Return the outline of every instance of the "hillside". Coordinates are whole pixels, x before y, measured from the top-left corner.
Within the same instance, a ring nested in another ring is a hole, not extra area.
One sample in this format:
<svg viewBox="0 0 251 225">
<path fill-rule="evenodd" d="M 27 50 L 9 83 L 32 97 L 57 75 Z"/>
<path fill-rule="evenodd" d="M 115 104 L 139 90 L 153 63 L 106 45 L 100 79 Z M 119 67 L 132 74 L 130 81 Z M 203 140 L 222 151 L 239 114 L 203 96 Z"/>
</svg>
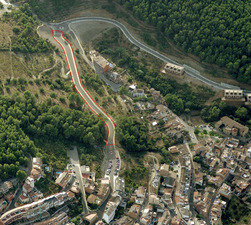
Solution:
<svg viewBox="0 0 251 225">
<path fill-rule="evenodd" d="M 173 40 L 175 44 L 181 47 L 184 51 L 192 53 L 200 57 L 201 60 L 211 63 L 215 63 L 222 67 L 227 67 L 228 70 L 238 81 L 251 83 L 251 61 L 250 57 L 251 43 L 251 28 L 249 23 L 251 8 L 250 1 L 242 0 L 235 1 L 231 0 L 224 2 L 218 0 L 200 1 L 192 0 L 188 1 L 184 0 L 173 0 L 169 1 L 165 0 L 147 1 L 149 0 L 138 1 L 120 0 L 119 2 L 128 9 L 133 11 L 133 14 L 145 22 L 155 26 L 162 32 Z"/>
<path fill-rule="evenodd" d="M 21 166 L 26 166 L 30 156 L 37 156 L 42 157 L 45 162 L 57 169 L 64 169 L 67 162 L 67 151 L 69 144 L 75 144 L 80 146 L 85 145 L 87 150 L 91 149 L 94 153 L 93 147 L 103 143 L 105 132 L 103 123 L 88 110 L 85 110 L 82 100 L 72 87 L 72 83 L 70 77 L 65 75 L 68 71 L 64 62 L 64 57 L 57 48 L 50 43 L 48 39 L 44 39 L 38 35 L 37 28 L 41 26 L 32 13 L 30 7 L 26 4 L 18 8 L 14 8 L 11 12 L 5 12 L 0 19 L 0 95 L 1 106 L 0 113 L 1 116 L 0 127 L 4 131 L 1 139 L 3 144 L 0 149 L 1 173 L 0 179 L 4 180 L 8 178 L 15 177 Z M 84 135 L 86 127 L 89 131 Z M 20 142 L 24 144 L 20 147 Z"/>
<path fill-rule="evenodd" d="M 87 0 L 83 1 L 77 0 L 64 0 L 59 2 L 58 0 L 46 0 L 42 1 L 32 0 L 26 0 L 32 7 L 35 13 L 43 20 L 50 21 L 74 15 L 82 15 L 81 12 L 85 10 L 89 12 L 102 9 L 106 10 L 117 18 L 122 18 L 131 25 L 136 28 L 139 26 L 138 21 L 131 17 L 126 12 L 131 12 L 138 19 L 156 28 L 158 33 L 159 31 L 167 37 L 180 49 L 194 59 L 193 56 L 197 56 L 201 62 L 214 66 L 213 67 L 206 65 L 206 69 L 216 78 L 221 78 L 226 77 L 226 72 L 238 81 L 242 83 L 251 84 L 251 67 L 250 52 L 251 48 L 250 31 L 250 23 L 247 22 L 250 17 L 251 6 L 247 0 L 240 0 L 236 1 L 230 0 L 226 2 L 218 1 L 199 1 L 192 0 L 188 1 L 180 0 L 173 0 L 169 1 L 163 0 L 151 1 L 145 0 L 141 1 L 117 0 L 97 0 L 93 1 Z M 158 46 L 162 52 L 170 43 L 159 35 L 154 41 L 149 40 L 155 31 L 148 37 L 143 37 L 144 41 L 150 45 Z M 215 68 L 214 63 L 222 68 Z M 185 56 L 181 53 L 180 60 Z M 20 2 L 20 0 L 15 0 L 12 2 Z M 123 7 L 118 7 L 118 2 Z M 168 49 L 169 53 L 173 49 Z"/>
</svg>

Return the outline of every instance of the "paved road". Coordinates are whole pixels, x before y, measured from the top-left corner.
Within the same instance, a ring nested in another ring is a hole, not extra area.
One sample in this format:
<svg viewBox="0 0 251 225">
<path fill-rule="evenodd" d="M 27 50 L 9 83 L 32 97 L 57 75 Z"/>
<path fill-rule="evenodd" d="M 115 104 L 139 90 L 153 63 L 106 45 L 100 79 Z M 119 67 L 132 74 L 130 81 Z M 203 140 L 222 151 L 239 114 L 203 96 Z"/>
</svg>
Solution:
<svg viewBox="0 0 251 225">
<path fill-rule="evenodd" d="M 77 148 L 75 145 L 72 150 L 68 150 L 68 154 L 70 159 L 70 165 L 71 163 L 74 167 L 73 168 L 75 172 L 76 177 L 79 182 L 79 187 L 82 194 L 83 211 L 85 215 L 89 213 L 89 209 L 87 204 L 85 190 L 84 186 L 84 182 L 81 171 L 79 159 Z"/>
<path fill-rule="evenodd" d="M 68 31 L 70 23 L 71 24 L 83 22 L 104 22 L 112 24 L 119 28 L 124 34 L 129 41 L 140 48 L 142 50 L 143 50 L 148 53 L 165 62 L 169 62 L 178 65 L 182 65 L 177 62 L 169 58 L 158 52 L 143 44 L 134 38 L 125 26 L 121 23 L 115 20 L 109 18 L 99 17 L 78 17 L 80 18 L 75 18 L 61 22 L 62 23 L 51 23 L 48 25 L 54 29 L 58 29 L 62 28 Z M 214 88 L 221 90 L 228 89 L 224 85 L 217 83 L 202 76 L 195 71 L 191 71 L 190 69 L 185 68 L 185 71 L 187 75 L 201 81 L 202 82 Z M 244 93 L 251 93 L 251 91 L 244 90 Z"/>
<path fill-rule="evenodd" d="M 70 71 L 73 84 L 75 88 L 79 94 L 92 111 L 103 120 L 106 126 L 107 130 L 107 136 L 106 145 L 115 145 L 116 143 L 116 129 L 114 121 L 111 119 L 109 115 L 105 113 L 105 112 L 95 101 L 90 95 L 84 87 L 81 80 L 78 69 L 73 50 L 70 44 L 67 39 L 64 38 L 63 33 L 64 32 L 58 31 L 53 31 L 53 34 L 54 38 L 59 44 L 62 48 L 65 54 L 66 60 Z"/>
<path fill-rule="evenodd" d="M 116 151 L 115 147 L 116 143 L 116 127 L 114 121 L 110 117 L 92 98 L 83 85 L 80 78 L 73 50 L 68 40 L 63 37 L 63 32 L 59 31 L 53 31 L 53 37 L 59 44 L 62 48 L 65 54 L 66 60 L 70 71 L 73 84 L 75 88 L 79 94 L 92 111 L 95 114 L 105 123 L 107 130 L 107 137 L 105 149 L 104 153 L 105 155 L 105 164 L 108 165 L 108 161 L 112 159 L 113 165 L 110 175 L 111 186 L 114 191 L 115 182 L 114 171 L 116 163 L 115 161 L 116 155 Z"/>
</svg>

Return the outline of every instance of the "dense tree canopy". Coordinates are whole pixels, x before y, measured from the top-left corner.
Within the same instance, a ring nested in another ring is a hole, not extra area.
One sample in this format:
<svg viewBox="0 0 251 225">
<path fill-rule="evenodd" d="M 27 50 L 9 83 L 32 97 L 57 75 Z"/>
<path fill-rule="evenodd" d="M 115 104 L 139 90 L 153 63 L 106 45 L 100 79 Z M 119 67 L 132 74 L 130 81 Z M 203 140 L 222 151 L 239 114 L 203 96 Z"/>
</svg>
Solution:
<svg viewBox="0 0 251 225">
<path fill-rule="evenodd" d="M 142 20 L 155 26 L 161 31 L 168 36 L 185 51 L 199 56 L 203 60 L 210 63 L 215 63 L 221 66 L 227 67 L 228 71 L 238 80 L 242 82 L 247 82 L 251 84 L 251 60 L 250 56 L 251 46 L 251 29 L 250 22 L 251 8 L 250 1 L 246 0 L 226 0 L 228 1 L 214 0 L 201 1 L 193 0 L 157 0 L 153 1 L 147 0 L 120 0 L 120 3 L 125 5 L 129 9 L 133 11 L 134 15 Z"/>
<path fill-rule="evenodd" d="M 211 122 L 219 120 L 221 117 L 226 116 L 227 116 L 235 120 L 236 121 L 248 126 L 251 128 L 251 119 L 250 121 L 251 115 L 251 111 L 247 108 L 244 107 L 244 106 L 237 108 L 234 106 L 227 105 L 225 102 L 219 101 L 215 101 L 209 106 L 205 106 L 201 111 L 201 115 L 204 120 L 208 122 Z"/>
<path fill-rule="evenodd" d="M 124 118 L 120 118 L 118 131 L 119 133 L 122 146 L 127 150 L 132 152 L 143 151 L 149 150 L 151 147 L 151 142 L 148 138 L 147 133 L 147 125 L 138 120 L 137 118 L 133 117 L 122 117 Z"/>
<path fill-rule="evenodd" d="M 28 161 L 27 154 L 34 154 L 36 150 L 34 143 L 25 134 L 19 126 L 19 121 L 10 116 L 6 119 L 1 118 L 0 121 L 0 159 L 0 179 L 6 179 L 9 177 L 15 176 L 18 170 L 20 165 L 26 166 Z"/>
<path fill-rule="evenodd" d="M 44 103 L 38 104 L 35 103 L 35 98 L 29 91 L 25 91 L 23 97 L 18 96 L 16 99 L 4 96 L 0 96 L 0 155 L 0 178 L 5 179 L 16 175 L 20 165 L 26 165 L 28 161 L 28 155 L 36 155 L 37 149 L 30 138 L 49 140 L 56 142 L 56 140 L 60 139 L 83 143 L 87 146 L 92 146 L 96 143 L 103 143 L 105 134 L 104 124 L 100 119 L 89 112 L 84 112 L 73 109 L 65 109 L 57 105 L 51 106 Z"/>
</svg>

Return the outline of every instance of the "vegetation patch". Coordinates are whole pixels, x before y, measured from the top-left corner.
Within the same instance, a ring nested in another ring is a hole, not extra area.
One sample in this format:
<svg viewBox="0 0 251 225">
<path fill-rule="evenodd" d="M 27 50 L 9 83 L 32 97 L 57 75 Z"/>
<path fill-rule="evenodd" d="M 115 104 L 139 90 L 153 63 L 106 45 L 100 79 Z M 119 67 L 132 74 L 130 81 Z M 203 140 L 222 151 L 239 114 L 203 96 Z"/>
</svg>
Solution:
<svg viewBox="0 0 251 225">
<path fill-rule="evenodd" d="M 120 4 L 124 5 L 128 9 L 132 11 L 134 15 L 145 22 L 154 26 L 160 31 L 171 38 L 179 46 L 185 51 L 199 56 L 201 60 L 210 63 L 215 63 L 222 67 L 227 67 L 228 71 L 240 82 L 247 82 L 251 84 L 250 76 L 251 72 L 251 60 L 248 56 L 251 48 L 250 41 L 246 38 L 251 36 L 249 23 L 247 22 L 251 11 L 251 7 L 248 1 L 240 0 L 223 2 L 219 0 L 200 1 L 192 0 L 188 1 L 184 0 L 178 0 L 165 1 L 161 0 L 151 1 L 145 0 L 139 1 L 123 0 L 119 0 Z"/>
<path fill-rule="evenodd" d="M 235 196 L 233 196 L 230 201 L 225 211 L 223 212 L 222 216 L 222 220 L 224 224 L 225 225 L 229 225 L 238 223 L 242 220 L 245 224 L 248 224 L 250 217 L 250 211 L 247 207 L 240 199 Z"/>
<path fill-rule="evenodd" d="M 1 168 L 1 178 L 4 179 L 15 176 L 18 170 L 20 165 L 27 165 L 29 155 L 35 156 L 38 153 L 45 163 L 52 165 L 56 168 L 64 169 L 67 157 L 65 147 L 57 143 L 58 140 L 59 142 L 68 141 L 85 144 L 87 146 L 91 146 L 104 143 L 105 132 L 103 123 L 99 118 L 88 112 L 83 112 L 73 109 L 65 109 L 57 105 L 53 106 L 46 104 L 47 103 L 36 104 L 35 98 L 30 92 L 26 91 L 23 98 L 18 95 L 15 99 L 4 96 L 0 96 L 0 100 L 1 104 L 0 111 L 1 118 L 0 122 L 1 134 L 1 147 L 0 152 Z M 38 150 L 33 141 L 29 138 L 30 136 L 41 149 Z"/>
<path fill-rule="evenodd" d="M 122 117 L 124 118 L 120 118 L 118 132 L 120 136 L 120 141 L 122 146 L 128 151 L 132 152 L 145 151 L 151 149 L 152 144 L 150 139 L 148 138 L 147 131 L 147 125 L 140 121 L 135 117 Z"/>
</svg>

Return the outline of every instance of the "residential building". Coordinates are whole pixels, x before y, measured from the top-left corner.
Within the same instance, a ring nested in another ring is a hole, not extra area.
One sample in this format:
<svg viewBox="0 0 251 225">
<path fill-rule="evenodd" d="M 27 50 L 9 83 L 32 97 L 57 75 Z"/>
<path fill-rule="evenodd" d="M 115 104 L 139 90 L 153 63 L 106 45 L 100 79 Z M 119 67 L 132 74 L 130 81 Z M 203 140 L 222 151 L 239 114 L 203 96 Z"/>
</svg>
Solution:
<svg viewBox="0 0 251 225">
<path fill-rule="evenodd" d="M 85 216 L 84 216 L 83 220 L 89 222 L 89 225 L 92 225 L 97 221 L 98 217 L 96 212 L 88 214 Z"/>
<path fill-rule="evenodd" d="M 231 171 L 227 168 L 220 168 L 222 169 L 218 169 L 216 172 L 216 175 L 219 176 L 220 176 L 225 179 L 227 178 L 230 172 Z"/>
<path fill-rule="evenodd" d="M 105 200 L 109 193 L 109 189 L 110 191 L 109 186 L 108 184 L 102 184 L 102 182 L 100 187 L 99 187 L 97 195 L 100 199 Z"/>
<path fill-rule="evenodd" d="M 241 193 L 245 192 L 246 190 L 250 185 L 251 184 L 247 181 L 243 179 L 235 179 L 232 183 L 236 185 L 235 190 L 236 192 Z"/>
<path fill-rule="evenodd" d="M 164 177 L 169 175 L 169 165 L 167 164 L 161 164 L 159 172 L 160 176 L 164 176 Z"/>
<path fill-rule="evenodd" d="M 141 186 L 137 188 L 139 189 L 136 190 L 136 193 L 137 197 L 142 198 L 146 197 L 145 196 L 146 191 L 145 187 Z"/>
<path fill-rule="evenodd" d="M 29 176 L 28 176 L 25 181 L 25 183 L 26 183 L 32 187 L 33 189 L 35 185 L 35 181 L 33 177 Z"/>
<path fill-rule="evenodd" d="M 179 153 L 179 149 L 175 146 L 172 146 L 167 149 L 171 152 L 169 153 L 176 154 L 174 153 Z"/>
<path fill-rule="evenodd" d="M 213 184 L 217 186 L 218 187 L 221 185 L 224 180 L 225 179 L 221 176 L 215 176 L 217 177 L 212 176 L 209 176 L 208 182 Z"/>
<path fill-rule="evenodd" d="M 5 199 L 10 203 L 14 197 L 15 196 L 11 193 L 9 193 L 5 195 Z"/>
<path fill-rule="evenodd" d="M 85 189 L 86 193 L 92 194 L 95 190 L 95 185 L 92 183 L 88 183 L 85 185 Z"/>
<path fill-rule="evenodd" d="M 185 71 L 184 68 L 184 67 L 176 65 L 171 63 L 167 63 L 164 67 L 164 72 L 173 74 L 178 75 L 183 75 Z"/>
<path fill-rule="evenodd" d="M 0 213 L 2 213 L 6 208 L 8 204 L 4 199 L 5 198 L 1 198 L 0 201 Z"/>
<path fill-rule="evenodd" d="M 224 89 L 224 98 L 227 99 L 239 99 L 243 98 L 243 91 L 241 90 L 230 90 L 226 89 L 225 91 Z"/>
<path fill-rule="evenodd" d="M 181 225 L 182 219 L 175 216 L 174 216 L 171 221 L 171 225 Z"/>
<path fill-rule="evenodd" d="M 136 89 L 132 91 L 132 96 L 134 97 L 138 97 L 142 98 L 143 97 L 147 97 L 146 94 L 145 94 L 143 89 Z"/>
<path fill-rule="evenodd" d="M 160 94 L 160 91 L 157 91 L 153 88 L 150 89 L 150 94 L 151 94 L 155 102 L 156 101 L 162 103 L 162 101 L 163 103 L 162 98 Z"/>
<path fill-rule="evenodd" d="M 92 56 L 92 60 L 94 64 L 94 66 L 95 66 L 102 70 L 103 73 L 105 73 L 109 71 L 113 68 L 114 68 L 114 65 L 111 63 L 110 63 L 103 57 L 97 52 L 96 51 L 92 51 L 91 53 L 90 51 L 91 58 Z"/>
<path fill-rule="evenodd" d="M 93 204 L 101 205 L 102 201 L 98 196 L 92 194 L 88 196 L 87 201 L 88 203 Z"/>
<path fill-rule="evenodd" d="M 24 193 L 27 194 L 31 192 L 32 191 L 32 187 L 28 184 L 26 182 L 23 186 L 23 188 L 22 188 Z"/>
<path fill-rule="evenodd" d="M 106 208 L 103 215 L 103 219 L 107 224 L 111 224 L 109 223 L 114 219 L 115 213 L 117 206 L 118 205 L 114 202 L 109 201 L 106 206 Z"/>
<path fill-rule="evenodd" d="M 248 93 L 246 96 L 246 100 L 245 105 L 247 105 L 249 108 L 251 104 L 251 93 Z"/>
<path fill-rule="evenodd" d="M 116 72 L 112 72 L 111 74 L 110 72 L 109 79 L 115 83 L 120 83 L 122 80 L 122 76 Z"/>
<path fill-rule="evenodd" d="M 151 204 L 155 204 L 156 205 L 160 204 L 160 200 L 158 196 L 155 194 L 150 194 L 149 199 L 149 203 Z"/>
<path fill-rule="evenodd" d="M 73 181 L 73 178 L 71 174 L 67 172 L 63 172 L 63 174 L 62 172 L 56 180 L 55 183 L 64 189 L 67 185 Z"/>
<path fill-rule="evenodd" d="M 225 116 L 221 118 L 221 120 L 216 123 L 215 126 L 218 129 L 222 127 L 222 125 L 225 129 L 225 130 L 222 131 L 229 133 L 227 134 L 230 134 L 232 133 L 232 128 L 237 128 L 238 130 L 239 135 L 242 136 L 246 136 L 247 132 L 248 134 L 249 128 L 233 120 L 226 116 Z M 229 128 L 227 129 L 225 128 Z M 231 128 L 231 132 L 230 130 Z"/>
<path fill-rule="evenodd" d="M 170 177 L 164 177 L 164 179 L 162 183 L 162 186 L 170 188 L 173 188 L 175 185 L 175 180 L 177 179 Z"/>
<path fill-rule="evenodd" d="M 40 166 L 41 168 L 42 164 L 42 159 L 40 158 L 33 158 L 32 161 L 32 166 L 34 167 L 36 165 Z"/>
<path fill-rule="evenodd" d="M 65 192 L 62 192 L 55 194 L 35 202 L 19 207 L 13 209 L 8 211 L 1 216 L 0 219 L 0 225 L 6 225 L 11 224 L 15 221 L 22 220 L 20 219 L 25 219 L 29 220 L 29 219 L 48 211 L 48 209 L 52 208 L 53 207 L 57 207 L 62 205 L 69 199 L 67 193 Z"/>
<path fill-rule="evenodd" d="M 22 203 L 24 204 L 29 203 L 30 199 L 27 195 L 23 193 L 24 194 L 21 194 L 19 198 Z"/>
<path fill-rule="evenodd" d="M 129 210 L 127 214 L 127 215 L 136 220 L 139 216 L 140 211 L 141 207 L 140 205 L 134 204 L 133 204 Z"/>
<path fill-rule="evenodd" d="M 251 102 L 251 93 L 248 93 L 247 96 L 247 102 Z"/>
<path fill-rule="evenodd" d="M 68 222 L 70 218 L 69 217 L 66 212 L 61 211 L 55 215 L 51 218 L 41 222 L 34 223 L 34 225 L 64 225 Z"/>
<path fill-rule="evenodd" d="M 203 184 L 203 173 L 201 172 L 197 172 L 199 173 L 195 173 L 195 184 L 202 186 Z"/>
<path fill-rule="evenodd" d="M 230 199 L 231 199 L 232 192 L 231 191 L 231 187 L 224 183 L 223 183 L 219 190 L 219 194 L 224 197 Z"/>
<path fill-rule="evenodd" d="M 4 194 L 8 192 L 9 190 L 13 188 L 13 185 L 11 181 L 7 181 L 5 182 L 0 184 L 0 194 Z"/>
<path fill-rule="evenodd" d="M 150 225 L 152 221 L 153 215 L 153 209 L 152 205 L 147 205 L 144 210 L 143 209 L 142 216 L 140 218 L 140 224 L 145 225 Z"/>
<path fill-rule="evenodd" d="M 133 219 L 128 216 L 124 216 L 122 217 L 118 220 L 114 222 L 114 225 L 132 225 L 133 223 Z"/>
</svg>

